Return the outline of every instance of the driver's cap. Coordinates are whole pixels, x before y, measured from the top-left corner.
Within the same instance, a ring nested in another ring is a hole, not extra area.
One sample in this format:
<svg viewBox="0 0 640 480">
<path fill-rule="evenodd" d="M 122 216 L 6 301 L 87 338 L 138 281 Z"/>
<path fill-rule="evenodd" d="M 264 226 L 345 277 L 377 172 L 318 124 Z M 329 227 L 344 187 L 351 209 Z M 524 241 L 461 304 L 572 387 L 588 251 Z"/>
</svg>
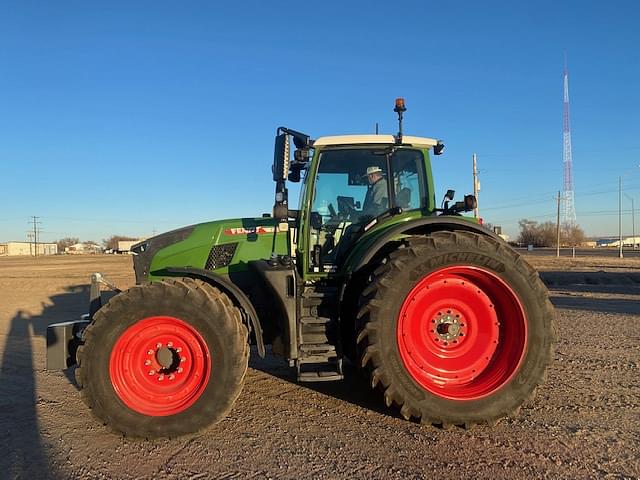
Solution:
<svg viewBox="0 0 640 480">
<path fill-rule="evenodd" d="M 368 175 L 375 173 L 381 173 L 382 171 L 382 169 L 380 167 L 376 166 L 371 166 L 367 168 L 366 173 Z"/>
</svg>

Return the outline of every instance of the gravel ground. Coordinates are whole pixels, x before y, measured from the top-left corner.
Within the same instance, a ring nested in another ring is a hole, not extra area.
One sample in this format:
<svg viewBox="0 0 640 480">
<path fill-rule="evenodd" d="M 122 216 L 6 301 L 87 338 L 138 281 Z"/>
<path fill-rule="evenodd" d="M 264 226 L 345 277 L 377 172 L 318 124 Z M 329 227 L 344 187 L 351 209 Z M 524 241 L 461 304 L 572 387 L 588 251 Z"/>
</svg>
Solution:
<svg viewBox="0 0 640 480">
<path fill-rule="evenodd" d="M 97 256 L 93 257 L 0 258 L 0 446 L 0 478 L 160 478 L 164 479 L 247 478 L 438 478 L 640 478 L 640 264 L 616 259 L 567 259 L 531 258 L 551 288 L 552 299 L 557 308 L 560 339 L 547 384 L 540 388 L 534 404 L 496 426 L 446 430 L 404 421 L 367 390 L 349 368 L 346 382 L 312 385 L 296 385 L 293 373 L 277 359 L 259 360 L 254 351 L 244 389 L 230 416 L 201 435 L 172 440 L 132 441 L 113 434 L 96 421 L 82 403 L 71 372 L 48 372 L 44 370 L 45 334 L 48 323 L 75 319 L 88 308 L 88 274 L 100 270 L 121 287 L 134 283 L 129 257 Z"/>
</svg>

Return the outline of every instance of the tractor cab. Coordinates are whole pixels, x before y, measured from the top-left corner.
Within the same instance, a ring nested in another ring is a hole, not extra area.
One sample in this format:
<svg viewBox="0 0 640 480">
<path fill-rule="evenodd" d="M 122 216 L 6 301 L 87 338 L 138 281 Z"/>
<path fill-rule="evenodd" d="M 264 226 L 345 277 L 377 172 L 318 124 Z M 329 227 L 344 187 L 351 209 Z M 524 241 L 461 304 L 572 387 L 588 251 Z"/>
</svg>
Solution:
<svg viewBox="0 0 640 480">
<path fill-rule="evenodd" d="M 303 185 L 301 208 L 307 221 L 300 223 L 298 258 L 309 272 L 334 272 L 345 260 L 356 241 L 371 229 L 387 220 L 400 221 L 404 218 L 431 214 L 435 208 L 433 186 L 430 182 L 429 148 L 437 144 L 434 140 L 416 138 L 416 142 L 397 145 L 391 135 L 326 137 L 318 139 L 315 144 L 316 152 Z"/>
<path fill-rule="evenodd" d="M 406 110 L 403 99 L 397 99 L 395 110 L 398 114 L 399 130 L 398 135 L 357 135 L 327 136 L 312 140 L 309 136 L 287 128 L 279 127 L 276 138 L 273 170 L 276 189 L 274 213 L 281 231 L 291 228 L 292 250 L 291 255 L 296 259 L 300 274 L 305 277 L 311 274 L 339 272 L 348 257 L 354 253 L 358 240 L 381 227 L 437 213 L 431 170 L 430 153 L 443 154 L 444 144 L 436 139 L 402 135 L 402 114 Z M 299 210 L 289 210 L 286 180 L 293 182 L 302 181 Z M 290 137 L 296 147 L 291 160 Z"/>
</svg>

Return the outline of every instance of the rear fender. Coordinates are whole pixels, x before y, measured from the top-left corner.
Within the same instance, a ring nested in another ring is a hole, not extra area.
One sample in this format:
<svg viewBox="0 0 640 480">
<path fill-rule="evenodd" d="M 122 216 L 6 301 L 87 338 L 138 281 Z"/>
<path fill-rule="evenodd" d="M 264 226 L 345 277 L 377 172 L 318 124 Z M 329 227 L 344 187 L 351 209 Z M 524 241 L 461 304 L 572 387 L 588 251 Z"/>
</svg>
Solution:
<svg viewBox="0 0 640 480">
<path fill-rule="evenodd" d="M 372 260 L 382 252 L 389 243 L 404 236 L 424 236 L 436 231 L 466 231 L 473 232 L 488 236 L 502 243 L 506 243 L 502 238 L 492 231 L 483 226 L 460 217 L 444 216 L 436 216 L 432 217 L 424 217 L 414 220 L 398 223 L 383 231 L 379 235 L 370 245 L 365 253 L 361 255 L 354 262 L 347 266 L 347 274 L 352 275 L 366 268 Z"/>
</svg>

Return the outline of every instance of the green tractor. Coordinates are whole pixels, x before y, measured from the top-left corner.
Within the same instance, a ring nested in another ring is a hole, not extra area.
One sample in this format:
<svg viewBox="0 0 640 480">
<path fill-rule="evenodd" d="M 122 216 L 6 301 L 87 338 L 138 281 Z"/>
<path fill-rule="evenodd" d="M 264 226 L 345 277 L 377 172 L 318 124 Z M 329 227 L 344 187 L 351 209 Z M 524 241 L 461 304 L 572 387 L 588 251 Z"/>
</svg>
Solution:
<svg viewBox="0 0 640 480">
<path fill-rule="evenodd" d="M 499 237 L 478 223 L 477 219 L 459 215 L 476 207 L 473 195 L 453 203 L 454 192 L 448 191 L 439 209 L 436 205 L 429 154 L 441 155 L 445 145 L 433 139 L 402 135 L 403 99 L 398 99 L 394 110 L 398 113 L 399 134 L 320 137 L 316 140 L 288 128 L 278 128 L 272 170 L 276 188 L 273 214 L 255 218 L 221 220 L 195 225 L 156 236 L 133 246 L 136 286 L 114 296 L 90 316 L 90 321 L 51 325 L 48 332 L 48 358 L 64 358 L 64 368 L 77 363 L 76 376 L 84 400 L 98 418 L 114 430 L 135 437 L 175 436 L 194 432 L 222 419 L 230 411 L 242 388 L 252 343 L 263 358 L 267 348 L 296 369 L 299 382 L 338 381 L 344 379 L 343 364 L 345 358 L 366 374 L 373 389 L 379 389 L 388 407 L 397 407 L 402 417 L 440 426 L 490 424 L 517 412 L 544 380 L 555 340 L 554 312 L 538 274 Z M 302 182 L 298 209 L 289 208 L 287 182 Z"/>
</svg>

